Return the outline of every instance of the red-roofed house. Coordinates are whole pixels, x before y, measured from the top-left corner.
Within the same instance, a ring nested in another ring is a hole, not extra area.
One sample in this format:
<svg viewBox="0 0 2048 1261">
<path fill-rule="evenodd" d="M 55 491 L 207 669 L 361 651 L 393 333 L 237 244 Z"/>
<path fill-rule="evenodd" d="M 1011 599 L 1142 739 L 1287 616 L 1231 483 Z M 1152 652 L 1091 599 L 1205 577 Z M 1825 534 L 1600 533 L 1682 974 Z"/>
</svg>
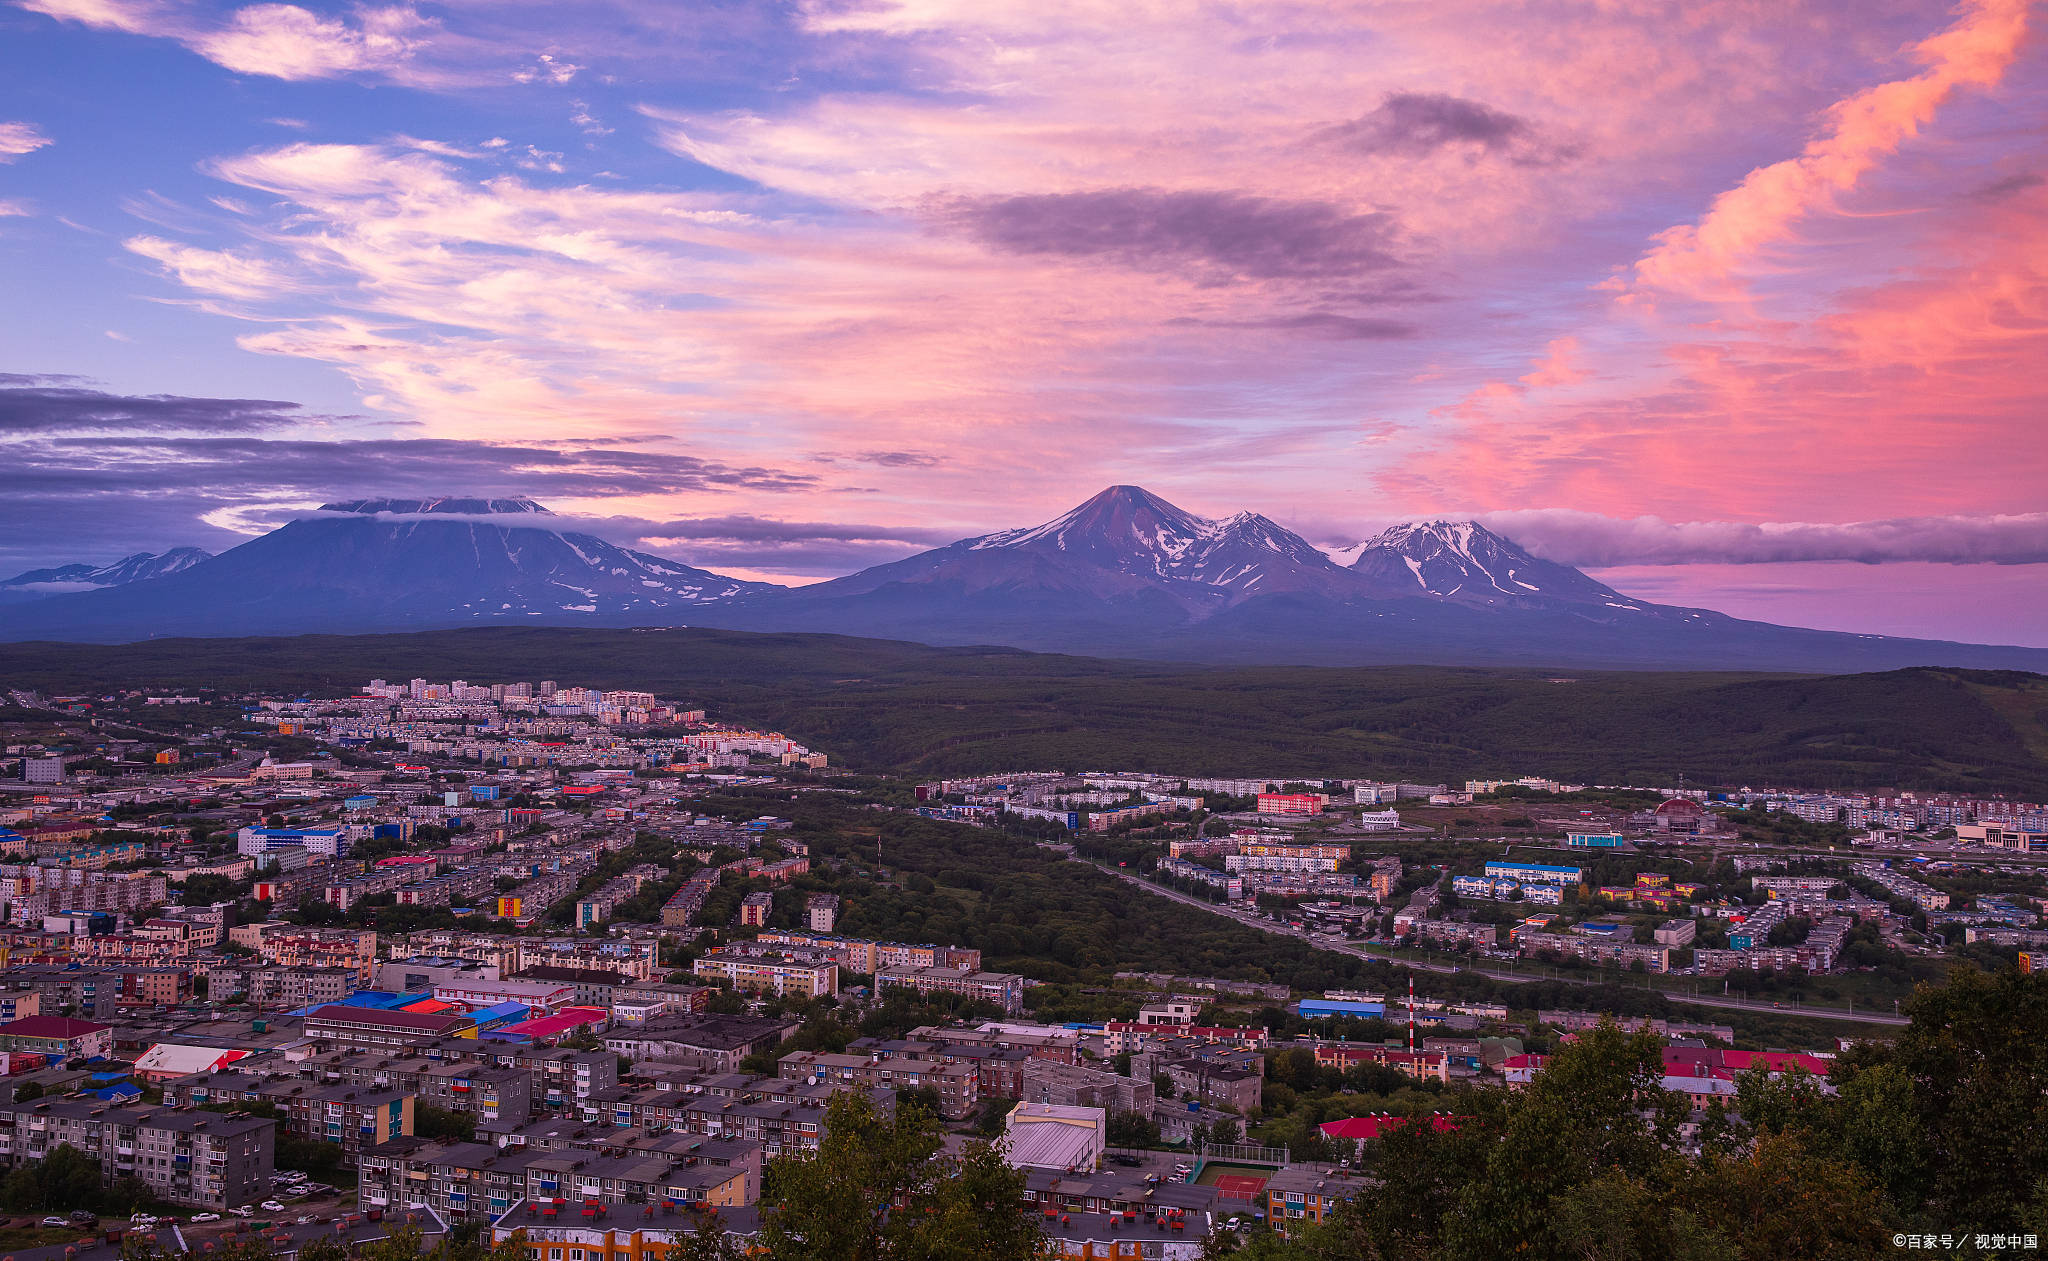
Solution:
<svg viewBox="0 0 2048 1261">
<path fill-rule="evenodd" d="M 58 1016 L 35 1015 L 0 1024 L 0 1051 L 41 1053 L 59 1059 L 105 1057 L 112 1052 L 112 1030 L 110 1026 L 90 1021 Z"/>
<path fill-rule="evenodd" d="M 1504 1059 L 1500 1066 L 1507 1084 L 1512 1090 L 1527 1086 L 1536 1074 L 1544 1068 L 1548 1061 L 1549 1056 L 1538 1054 L 1525 1054 Z"/>
</svg>

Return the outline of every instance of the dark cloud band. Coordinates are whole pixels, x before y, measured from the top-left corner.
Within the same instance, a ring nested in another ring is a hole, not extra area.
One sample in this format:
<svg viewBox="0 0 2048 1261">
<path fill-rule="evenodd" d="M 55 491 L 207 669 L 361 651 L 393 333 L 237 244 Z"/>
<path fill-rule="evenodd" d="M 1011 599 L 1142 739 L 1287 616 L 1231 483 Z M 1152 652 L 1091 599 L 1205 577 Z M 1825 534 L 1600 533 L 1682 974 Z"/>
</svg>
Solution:
<svg viewBox="0 0 2048 1261">
<path fill-rule="evenodd" d="M 1482 520 L 1545 558 L 1577 566 L 1724 564 L 1763 564 L 1801 562 L 1996 564 L 2048 564 L 2048 513 L 1904 518 L 1852 523 L 1783 523 L 1751 524 L 1716 522 L 1671 523 L 1652 517 L 1617 519 L 1568 510 L 1534 510 L 1491 514 Z"/>
</svg>

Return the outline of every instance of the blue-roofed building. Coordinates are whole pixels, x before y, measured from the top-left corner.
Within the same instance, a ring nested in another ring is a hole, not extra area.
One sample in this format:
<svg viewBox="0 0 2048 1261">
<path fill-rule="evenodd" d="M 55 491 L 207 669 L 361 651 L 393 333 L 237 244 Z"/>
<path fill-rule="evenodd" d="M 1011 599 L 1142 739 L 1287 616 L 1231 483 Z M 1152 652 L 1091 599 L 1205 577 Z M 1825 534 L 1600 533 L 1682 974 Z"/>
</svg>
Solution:
<svg viewBox="0 0 2048 1261">
<path fill-rule="evenodd" d="M 475 1010 L 470 1013 L 479 1031 L 488 1031 L 528 1019 L 532 1009 L 525 1004 L 509 1001 Z"/>
<path fill-rule="evenodd" d="M 1385 1004 L 1381 1001 L 1316 999 L 1303 999 L 1296 1006 L 1297 1014 L 1306 1019 L 1338 1017 L 1372 1018 L 1385 1016 Z"/>
<path fill-rule="evenodd" d="M 1489 861 L 1485 867 L 1485 875 L 1525 883 L 1552 884 L 1564 885 L 1581 883 L 1582 868 L 1575 866 L 1564 866 L 1504 861 Z"/>
<path fill-rule="evenodd" d="M 1565 843 L 1571 848 L 1604 849 L 1623 847 L 1624 837 L 1617 833 L 1599 833 L 1569 832 Z"/>
</svg>

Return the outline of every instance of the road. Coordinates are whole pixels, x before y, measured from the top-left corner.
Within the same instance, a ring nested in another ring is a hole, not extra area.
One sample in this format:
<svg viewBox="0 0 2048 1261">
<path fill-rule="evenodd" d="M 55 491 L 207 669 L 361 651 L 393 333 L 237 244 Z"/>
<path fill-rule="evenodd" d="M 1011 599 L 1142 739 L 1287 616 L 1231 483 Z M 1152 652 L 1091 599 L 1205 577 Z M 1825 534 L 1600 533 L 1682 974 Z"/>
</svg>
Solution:
<svg viewBox="0 0 2048 1261">
<path fill-rule="evenodd" d="M 1562 981 L 1571 984 L 1591 986 L 1615 983 L 1611 976 L 1582 978 L 1527 973 L 1490 965 L 1438 963 L 1408 959 L 1351 943 L 1326 941 L 1312 933 L 1252 915 L 1239 915 L 1215 904 L 1153 884 L 1126 871 L 1077 857 L 1067 846 L 1054 846 L 1074 861 L 1086 862 L 1100 871 L 1144 891 L 1277 936 L 1293 937 L 1323 949 L 1439 974 L 1476 973 L 1507 982 Z M 1674 993 L 1657 989 L 1673 1002 L 1724 1009 L 1888 1025 L 1907 1025 L 1906 1017 L 1876 1011 L 1856 1012 L 1797 1004 L 1783 1004 L 1725 996 Z"/>
</svg>

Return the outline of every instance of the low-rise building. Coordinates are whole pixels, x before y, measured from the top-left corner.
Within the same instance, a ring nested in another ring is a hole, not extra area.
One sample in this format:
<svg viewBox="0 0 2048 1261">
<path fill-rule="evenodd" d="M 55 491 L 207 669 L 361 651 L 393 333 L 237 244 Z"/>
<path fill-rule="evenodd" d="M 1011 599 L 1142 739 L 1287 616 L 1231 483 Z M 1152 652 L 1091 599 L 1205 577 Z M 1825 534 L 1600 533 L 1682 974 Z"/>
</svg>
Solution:
<svg viewBox="0 0 2048 1261">
<path fill-rule="evenodd" d="M 105 1057 L 113 1053 L 112 1027 L 92 1021 L 60 1016 L 47 1016 L 39 1014 L 0 1024 L 0 1052 L 30 1052 L 44 1054 L 59 1062 L 76 1058 L 89 1059 Z"/>
</svg>

